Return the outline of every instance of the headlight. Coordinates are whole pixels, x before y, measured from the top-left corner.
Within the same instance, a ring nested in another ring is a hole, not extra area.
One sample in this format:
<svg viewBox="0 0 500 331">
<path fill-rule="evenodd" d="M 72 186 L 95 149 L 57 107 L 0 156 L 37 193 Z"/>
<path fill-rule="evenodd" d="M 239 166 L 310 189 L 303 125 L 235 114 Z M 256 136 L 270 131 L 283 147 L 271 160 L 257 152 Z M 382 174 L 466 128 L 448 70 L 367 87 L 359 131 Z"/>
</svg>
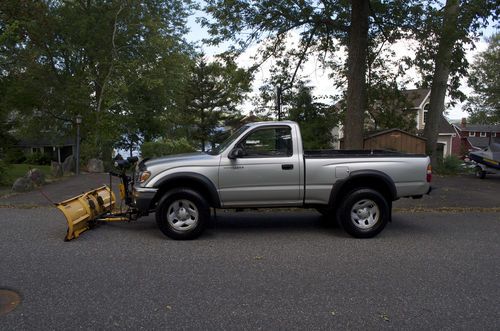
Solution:
<svg viewBox="0 0 500 331">
<path fill-rule="evenodd" d="M 139 182 L 142 183 L 143 183 L 149 179 L 151 175 L 151 172 L 147 171 L 144 171 L 139 174 Z"/>
</svg>

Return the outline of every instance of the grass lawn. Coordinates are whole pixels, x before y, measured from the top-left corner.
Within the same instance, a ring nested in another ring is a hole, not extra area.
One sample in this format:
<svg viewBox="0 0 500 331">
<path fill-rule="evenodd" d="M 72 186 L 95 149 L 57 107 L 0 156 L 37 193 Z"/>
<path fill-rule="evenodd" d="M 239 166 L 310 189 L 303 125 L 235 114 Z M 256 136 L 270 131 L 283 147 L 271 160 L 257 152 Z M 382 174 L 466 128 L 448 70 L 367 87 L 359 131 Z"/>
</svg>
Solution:
<svg viewBox="0 0 500 331">
<path fill-rule="evenodd" d="M 2 184 L 2 186 L 10 187 L 14 183 L 17 178 L 22 177 L 31 169 L 36 168 L 42 171 L 45 175 L 46 179 L 50 177 L 51 171 L 49 165 L 40 165 L 18 164 L 9 164 L 6 166 L 7 170 L 6 177 Z"/>
</svg>

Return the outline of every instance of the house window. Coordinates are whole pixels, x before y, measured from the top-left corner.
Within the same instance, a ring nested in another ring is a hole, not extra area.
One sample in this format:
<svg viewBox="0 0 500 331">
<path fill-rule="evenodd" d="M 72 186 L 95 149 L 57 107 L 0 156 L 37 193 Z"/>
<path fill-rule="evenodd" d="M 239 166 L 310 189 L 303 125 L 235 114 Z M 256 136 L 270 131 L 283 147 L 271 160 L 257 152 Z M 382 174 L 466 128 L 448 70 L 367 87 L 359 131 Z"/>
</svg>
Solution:
<svg viewBox="0 0 500 331">
<path fill-rule="evenodd" d="M 474 137 L 475 136 L 475 132 L 469 132 L 469 137 Z"/>
<path fill-rule="evenodd" d="M 492 137 L 496 137 L 497 136 L 496 132 L 494 133 L 492 133 Z"/>
<path fill-rule="evenodd" d="M 426 104 L 424 107 L 423 116 L 423 124 L 427 123 L 428 115 L 428 111 L 430 108 L 430 104 Z"/>
<path fill-rule="evenodd" d="M 480 137 L 486 137 L 486 135 L 487 137 L 486 132 L 480 132 Z"/>
</svg>

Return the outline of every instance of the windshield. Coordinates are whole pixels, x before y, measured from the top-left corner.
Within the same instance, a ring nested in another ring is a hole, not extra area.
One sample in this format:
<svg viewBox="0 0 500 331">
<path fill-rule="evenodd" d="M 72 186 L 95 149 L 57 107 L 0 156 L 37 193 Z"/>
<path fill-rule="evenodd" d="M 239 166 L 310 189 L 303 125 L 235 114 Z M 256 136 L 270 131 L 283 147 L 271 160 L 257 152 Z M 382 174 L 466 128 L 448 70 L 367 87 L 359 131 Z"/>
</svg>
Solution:
<svg viewBox="0 0 500 331">
<path fill-rule="evenodd" d="M 221 153 L 239 137 L 244 131 L 248 129 L 249 125 L 244 125 L 237 130 L 221 144 L 215 148 L 209 151 L 208 153 L 212 155 L 217 155 Z"/>
</svg>

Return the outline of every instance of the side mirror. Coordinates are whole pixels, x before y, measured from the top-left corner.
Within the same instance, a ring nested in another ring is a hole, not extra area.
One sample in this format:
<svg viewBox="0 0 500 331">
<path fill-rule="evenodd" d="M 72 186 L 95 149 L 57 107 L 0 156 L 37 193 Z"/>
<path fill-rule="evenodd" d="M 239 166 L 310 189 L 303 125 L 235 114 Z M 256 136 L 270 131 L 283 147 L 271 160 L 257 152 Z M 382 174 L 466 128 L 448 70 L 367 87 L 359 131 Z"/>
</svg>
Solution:
<svg viewBox="0 0 500 331">
<path fill-rule="evenodd" d="M 244 152 L 242 148 L 237 148 L 239 147 L 232 149 L 228 156 L 229 159 L 236 159 L 244 156 L 245 153 Z"/>
</svg>

